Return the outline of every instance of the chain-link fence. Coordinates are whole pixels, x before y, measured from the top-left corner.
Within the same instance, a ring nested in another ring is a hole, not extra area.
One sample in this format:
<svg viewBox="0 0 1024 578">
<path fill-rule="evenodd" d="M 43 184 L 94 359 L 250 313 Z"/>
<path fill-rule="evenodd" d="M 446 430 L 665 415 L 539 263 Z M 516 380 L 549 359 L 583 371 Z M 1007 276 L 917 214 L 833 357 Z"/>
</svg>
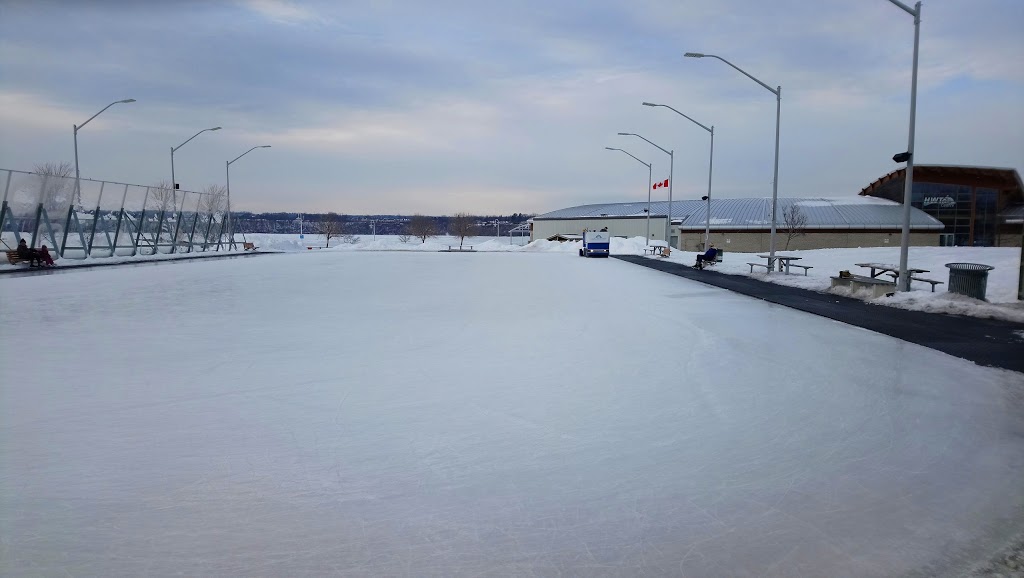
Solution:
<svg viewBox="0 0 1024 578">
<path fill-rule="evenodd" d="M 0 212 L 0 241 L 7 250 L 14 250 L 23 238 L 33 249 L 46 245 L 63 258 L 82 259 L 93 257 L 127 256 L 231 250 L 238 249 L 229 230 L 231 226 L 225 192 L 217 187 L 205 192 L 174 190 L 167 182 L 149 186 L 83 179 L 78 181 L 73 177 L 0 169 L 0 185 L 3 189 L 3 200 Z"/>
</svg>

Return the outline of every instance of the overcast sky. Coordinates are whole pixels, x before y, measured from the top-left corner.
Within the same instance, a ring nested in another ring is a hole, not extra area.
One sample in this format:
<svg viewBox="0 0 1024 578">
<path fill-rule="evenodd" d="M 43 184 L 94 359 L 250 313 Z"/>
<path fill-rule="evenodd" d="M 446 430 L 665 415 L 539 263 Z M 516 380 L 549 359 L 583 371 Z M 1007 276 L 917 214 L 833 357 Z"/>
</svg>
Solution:
<svg viewBox="0 0 1024 578">
<path fill-rule="evenodd" d="M 207 126 L 225 128 L 201 135 L 175 154 L 177 181 L 189 191 L 224 181 L 225 163 L 255 145 L 271 144 L 232 164 L 232 206 L 241 210 L 335 211 L 341 213 L 544 212 L 578 204 L 647 199 L 647 168 L 606 146 L 620 147 L 653 164 L 655 180 L 669 177 L 668 156 L 640 140 L 615 134 L 632 131 L 676 152 L 674 198 L 700 198 L 707 185 L 709 134 L 668 109 L 642 107 L 641 101 L 665 102 L 715 130 L 714 194 L 723 197 L 768 196 L 771 192 L 775 113 L 775 96 L 718 60 L 682 58 L 685 51 L 718 54 L 770 85 L 782 85 L 780 196 L 849 196 L 896 167 L 891 155 L 906 150 L 914 19 L 886 0 L 364 0 L 355 2 L 82 0 L 61 2 L 0 0 L 0 168 L 27 170 L 44 161 L 73 161 L 72 128 L 114 100 L 136 98 L 136 103 L 115 105 L 78 133 L 82 177 L 148 184 L 170 179 L 170 149 Z M 916 162 L 1024 167 L 1024 3 L 1020 0 L 933 0 L 923 5 Z"/>
</svg>

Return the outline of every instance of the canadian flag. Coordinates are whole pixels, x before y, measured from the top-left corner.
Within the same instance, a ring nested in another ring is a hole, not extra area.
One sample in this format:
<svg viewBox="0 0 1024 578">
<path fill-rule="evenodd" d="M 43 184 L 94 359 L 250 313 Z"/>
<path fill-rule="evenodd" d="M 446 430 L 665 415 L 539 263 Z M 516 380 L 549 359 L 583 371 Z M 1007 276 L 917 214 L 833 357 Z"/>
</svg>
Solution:
<svg viewBox="0 0 1024 578">
<path fill-rule="evenodd" d="M 669 185 L 669 180 L 667 179 L 662 182 L 655 183 L 652 188 L 655 189 L 662 187 L 668 187 Z"/>
</svg>

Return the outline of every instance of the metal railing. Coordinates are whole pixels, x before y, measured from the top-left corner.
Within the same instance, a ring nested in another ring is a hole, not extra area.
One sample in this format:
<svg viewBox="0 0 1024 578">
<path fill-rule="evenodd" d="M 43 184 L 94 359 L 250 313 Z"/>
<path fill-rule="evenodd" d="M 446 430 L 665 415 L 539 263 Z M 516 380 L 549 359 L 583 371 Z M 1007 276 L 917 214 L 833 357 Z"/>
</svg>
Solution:
<svg viewBox="0 0 1024 578">
<path fill-rule="evenodd" d="M 49 244 L 61 258 L 82 259 L 86 258 L 236 250 L 237 245 L 228 229 L 226 195 L 221 192 L 200 192 L 175 190 L 166 184 L 150 186 L 86 179 L 80 179 L 76 188 L 75 178 L 12 170 L 0 169 L 0 186 L 4 192 L 0 211 L 0 244 L 10 251 L 24 238 L 33 249 Z"/>
</svg>

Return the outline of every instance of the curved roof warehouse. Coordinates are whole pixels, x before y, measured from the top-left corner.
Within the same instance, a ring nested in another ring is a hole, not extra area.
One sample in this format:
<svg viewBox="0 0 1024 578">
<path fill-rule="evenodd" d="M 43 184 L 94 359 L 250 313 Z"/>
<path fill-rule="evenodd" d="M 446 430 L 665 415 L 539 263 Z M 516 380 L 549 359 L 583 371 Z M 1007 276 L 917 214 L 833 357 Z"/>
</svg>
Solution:
<svg viewBox="0 0 1024 578">
<path fill-rule="evenodd" d="M 777 238 L 780 248 L 801 249 L 833 247 L 898 245 L 903 219 L 903 204 L 870 196 L 840 198 L 778 198 Z M 568 234 L 578 234 L 583 230 L 607 227 L 614 236 L 648 236 L 647 202 L 584 205 L 562 209 L 533 218 L 533 239 L 545 239 Z M 768 251 L 771 219 L 771 198 L 766 198 L 712 199 L 710 207 L 711 242 L 735 251 Z M 672 246 L 684 250 L 700 250 L 703 246 L 705 226 L 708 221 L 706 201 L 693 199 L 674 201 L 672 208 Z M 937 245 L 944 224 L 920 209 L 911 208 L 911 243 L 917 245 Z M 664 240 L 668 201 L 651 202 L 650 238 Z M 787 214 L 794 224 L 790 228 Z M 794 220 L 792 215 L 803 215 Z"/>
</svg>

